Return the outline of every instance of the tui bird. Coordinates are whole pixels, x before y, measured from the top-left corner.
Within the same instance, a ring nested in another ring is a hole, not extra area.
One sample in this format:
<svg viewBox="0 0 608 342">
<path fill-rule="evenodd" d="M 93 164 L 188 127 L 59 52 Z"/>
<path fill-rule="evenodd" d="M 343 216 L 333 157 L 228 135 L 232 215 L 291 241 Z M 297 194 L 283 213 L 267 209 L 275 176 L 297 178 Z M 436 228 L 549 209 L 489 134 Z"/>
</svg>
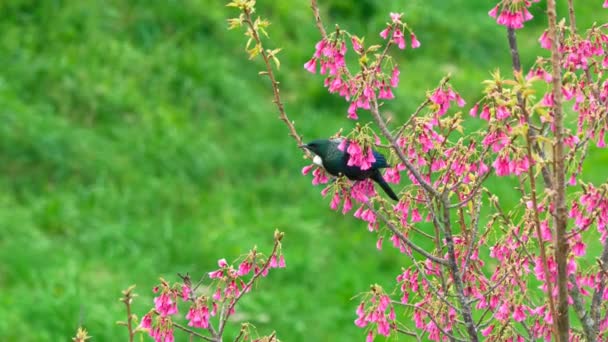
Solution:
<svg viewBox="0 0 608 342">
<path fill-rule="evenodd" d="M 375 160 L 370 169 L 362 170 L 358 167 L 354 166 L 348 166 L 349 155 L 346 151 L 348 146 L 345 147 L 343 151 L 338 148 L 339 144 L 343 141 L 340 137 L 335 139 L 320 139 L 314 140 L 307 144 L 299 146 L 314 153 L 313 163 L 324 168 L 329 173 L 334 176 L 338 176 L 343 175 L 352 180 L 358 181 L 370 178 L 381 186 L 390 198 L 397 201 L 400 200 L 384 179 L 379 169 L 389 167 L 384 156 L 375 150 L 372 150 Z"/>
</svg>

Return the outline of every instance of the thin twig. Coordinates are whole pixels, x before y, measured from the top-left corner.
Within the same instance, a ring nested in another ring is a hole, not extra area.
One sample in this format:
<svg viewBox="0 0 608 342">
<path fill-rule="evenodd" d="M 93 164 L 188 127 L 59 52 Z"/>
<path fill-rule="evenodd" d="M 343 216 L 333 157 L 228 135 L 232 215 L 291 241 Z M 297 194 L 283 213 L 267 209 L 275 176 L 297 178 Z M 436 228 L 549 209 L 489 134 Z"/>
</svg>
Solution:
<svg viewBox="0 0 608 342">
<path fill-rule="evenodd" d="M 244 18 L 243 22 L 247 24 L 251 32 L 251 36 L 260 47 L 260 54 L 265 62 L 266 70 L 263 74 L 267 75 L 271 82 L 274 97 L 273 102 L 276 106 L 279 112 L 279 119 L 283 121 L 287 126 L 290 133 L 289 135 L 295 139 L 298 145 L 302 145 L 303 141 L 299 134 L 298 134 L 293 121 L 291 121 L 287 115 L 280 97 L 279 84 L 275 76 L 271 63 L 271 59 L 263 47 L 261 39 L 257 31 L 251 18 L 251 13 L 249 9 L 243 9 Z"/>
<path fill-rule="evenodd" d="M 392 301 L 393 304 L 397 304 L 409 307 L 419 310 L 423 312 L 428 316 L 438 329 L 443 334 L 451 339 L 456 340 L 454 341 L 462 342 L 467 341 L 454 336 L 443 329 L 440 325 L 435 319 L 432 313 L 429 311 L 420 306 L 418 306 L 408 303 L 404 303 L 397 301 Z"/>
<path fill-rule="evenodd" d="M 426 258 L 436 263 L 443 265 L 447 265 L 447 261 L 444 259 L 433 255 L 414 243 L 409 239 L 403 235 L 395 225 L 395 224 L 388 219 L 385 215 L 375 209 L 369 202 L 365 202 L 364 205 L 383 221 L 389 229 L 394 234 L 404 243 L 409 247 L 422 255 Z"/>
<path fill-rule="evenodd" d="M 313 12 L 313 14 L 315 18 L 316 25 L 323 39 L 326 39 L 327 35 L 320 16 L 319 8 L 317 2 L 317 0 L 311 0 L 311 8 Z"/>
<path fill-rule="evenodd" d="M 201 334 L 178 323 L 173 322 L 172 325 L 172 326 L 188 333 L 192 335 L 200 338 L 207 341 L 213 342 L 217 342 L 217 340 L 213 338 L 208 337 Z"/>
</svg>

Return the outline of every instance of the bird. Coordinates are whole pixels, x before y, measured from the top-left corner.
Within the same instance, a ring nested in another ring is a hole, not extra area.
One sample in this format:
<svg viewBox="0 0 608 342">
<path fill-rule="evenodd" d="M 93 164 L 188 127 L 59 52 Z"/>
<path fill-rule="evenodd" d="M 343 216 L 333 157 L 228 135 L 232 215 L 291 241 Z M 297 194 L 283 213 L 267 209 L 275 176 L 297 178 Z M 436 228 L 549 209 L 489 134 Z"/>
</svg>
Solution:
<svg viewBox="0 0 608 342">
<path fill-rule="evenodd" d="M 376 150 L 372 150 L 375 160 L 369 169 L 363 170 L 357 166 L 348 166 L 348 163 L 350 155 L 346 152 L 348 145 L 344 147 L 344 152 L 337 147 L 343 142 L 343 138 L 336 138 L 332 139 L 317 139 L 305 144 L 299 146 L 308 150 L 314 154 L 313 163 L 323 168 L 330 174 L 337 177 L 344 175 L 349 179 L 355 181 L 359 181 L 370 178 L 377 183 L 392 200 L 399 201 L 398 197 L 390 187 L 383 177 L 379 169 L 389 167 L 384 156 Z"/>
</svg>

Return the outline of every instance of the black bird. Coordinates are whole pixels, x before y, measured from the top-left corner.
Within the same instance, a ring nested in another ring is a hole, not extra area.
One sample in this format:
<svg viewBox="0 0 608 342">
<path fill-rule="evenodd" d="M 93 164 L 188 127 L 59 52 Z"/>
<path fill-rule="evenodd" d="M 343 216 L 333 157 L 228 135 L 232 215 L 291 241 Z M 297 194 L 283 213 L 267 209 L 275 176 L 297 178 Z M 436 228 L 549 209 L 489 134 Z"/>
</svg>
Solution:
<svg viewBox="0 0 608 342">
<path fill-rule="evenodd" d="M 299 146 L 309 150 L 314 154 L 313 163 L 324 168 L 329 173 L 334 176 L 338 176 L 343 175 L 352 180 L 358 181 L 370 178 L 374 181 L 379 184 L 382 189 L 386 192 L 389 197 L 396 201 L 400 200 L 384 179 L 379 169 L 389 167 L 384 156 L 375 150 L 372 151 L 376 161 L 372 165 L 370 169 L 362 170 L 358 167 L 354 166 L 348 166 L 349 154 L 346 152 L 348 145 L 341 151 L 338 147 L 343 138 L 337 138 L 335 139 L 320 139 L 314 140 L 307 144 Z"/>
</svg>

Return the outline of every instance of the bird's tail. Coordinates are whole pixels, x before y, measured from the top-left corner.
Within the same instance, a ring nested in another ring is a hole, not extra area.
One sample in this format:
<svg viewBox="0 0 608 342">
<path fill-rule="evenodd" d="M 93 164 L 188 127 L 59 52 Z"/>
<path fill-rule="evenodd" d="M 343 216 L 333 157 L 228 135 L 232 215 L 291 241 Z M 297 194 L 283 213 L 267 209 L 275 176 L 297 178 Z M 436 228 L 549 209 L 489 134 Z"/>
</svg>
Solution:
<svg viewBox="0 0 608 342">
<path fill-rule="evenodd" d="M 371 178 L 377 183 L 380 185 L 380 186 L 390 198 L 396 201 L 400 201 L 398 197 L 384 179 L 380 171 L 379 170 L 375 170 L 375 171 Z"/>
</svg>

